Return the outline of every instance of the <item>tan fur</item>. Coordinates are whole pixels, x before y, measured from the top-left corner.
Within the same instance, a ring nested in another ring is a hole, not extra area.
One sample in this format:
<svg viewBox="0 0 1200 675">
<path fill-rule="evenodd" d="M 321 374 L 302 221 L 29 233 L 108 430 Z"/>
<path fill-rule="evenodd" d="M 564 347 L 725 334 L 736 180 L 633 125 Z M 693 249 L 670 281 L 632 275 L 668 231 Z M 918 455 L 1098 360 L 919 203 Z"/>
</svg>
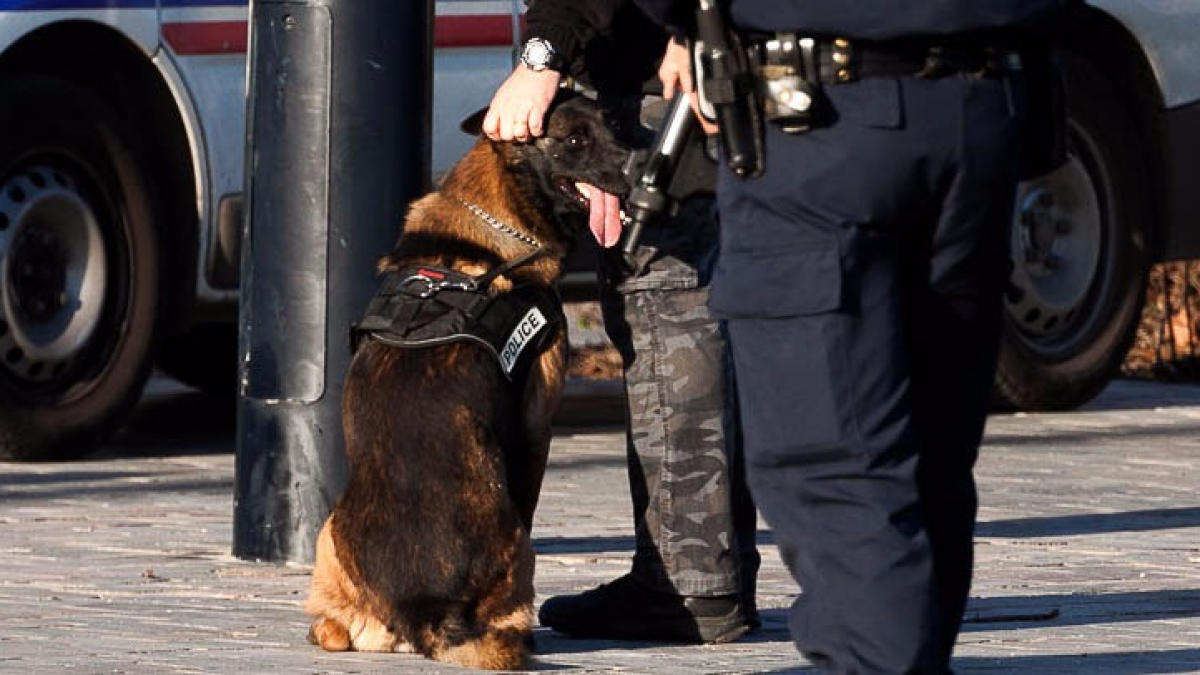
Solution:
<svg viewBox="0 0 1200 675">
<path fill-rule="evenodd" d="M 402 642 L 386 628 L 376 615 L 368 609 L 363 593 L 346 574 L 339 559 L 333 539 L 331 526 L 333 516 L 326 520 L 318 536 L 316 562 L 312 578 L 310 594 L 305 609 L 311 615 L 317 617 L 310 630 L 310 640 L 327 651 L 345 651 L 350 649 L 375 652 L 410 651 Z"/>
<path fill-rule="evenodd" d="M 534 562 L 531 527 L 548 456 L 552 417 L 563 392 L 568 341 L 564 324 L 558 324 L 533 363 L 520 391 L 515 391 L 478 344 L 457 342 L 421 349 L 400 349 L 365 339 L 350 364 L 343 397 L 343 429 L 350 468 L 348 487 L 319 534 L 307 612 L 314 617 L 309 640 L 329 651 L 417 651 L 430 658 L 472 668 L 515 670 L 528 664 L 526 642 L 533 630 Z M 597 141 L 587 157 L 572 157 L 568 177 L 611 187 L 623 161 L 599 115 L 577 105 L 557 121 L 561 145 L 552 153 L 537 147 L 479 141 L 448 174 L 439 190 L 411 204 L 398 248 L 379 262 L 380 271 L 423 265 L 446 267 L 477 277 L 501 263 L 526 259 L 532 238 L 545 246 L 543 254 L 493 279 L 487 293 L 511 293 L 516 282 L 549 288 L 559 279 L 570 233 L 543 207 L 562 195 L 544 195 L 550 182 L 528 179 L 530 169 L 561 178 L 560 162 L 580 145 L 564 143 L 584 122 Z M 464 200 L 482 208 L 496 220 L 521 232 L 522 239 L 503 233 L 464 206 Z M 556 116 L 550 115 L 548 137 L 555 134 Z M 519 396 L 519 407 L 507 403 L 511 396 Z"/>
</svg>

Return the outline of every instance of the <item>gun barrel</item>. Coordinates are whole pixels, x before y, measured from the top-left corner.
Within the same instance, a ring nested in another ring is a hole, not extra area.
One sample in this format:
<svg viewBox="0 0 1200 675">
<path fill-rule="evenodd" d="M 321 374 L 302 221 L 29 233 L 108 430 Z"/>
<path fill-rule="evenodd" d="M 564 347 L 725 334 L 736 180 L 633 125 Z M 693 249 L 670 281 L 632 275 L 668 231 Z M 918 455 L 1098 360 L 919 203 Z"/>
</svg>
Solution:
<svg viewBox="0 0 1200 675">
<path fill-rule="evenodd" d="M 679 93 L 671 102 L 651 151 L 635 180 L 630 194 L 626 201 L 626 214 L 628 218 L 622 234 L 622 251 L 627 262 L 632 261 L 639 244 L 644 225 L 672 209 L 672 201 L 667 192 L 695 123 L 687 96 Z"/>
<path fill-rule="evenodd" d="M 690 131 L 693 116 L 687 95 L 678 93 L 672 101 L 666 117 L 662 131 L 657 140 L 654 150 L 655 154 L 678 157 Z"/>
</svg>

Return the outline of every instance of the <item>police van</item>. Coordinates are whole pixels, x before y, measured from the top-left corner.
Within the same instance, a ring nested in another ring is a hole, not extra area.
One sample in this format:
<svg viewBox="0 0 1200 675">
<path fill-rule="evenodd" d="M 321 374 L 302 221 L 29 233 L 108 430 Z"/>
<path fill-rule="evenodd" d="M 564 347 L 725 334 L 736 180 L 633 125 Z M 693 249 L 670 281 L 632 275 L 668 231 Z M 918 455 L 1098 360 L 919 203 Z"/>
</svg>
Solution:
<svg viewBox="0 0 1200 675">
<path fill-rule="evenodd" d="M 1066 409 L 1082 404 L 1097 394 L 1118 370 L 1138 326 L 1148 272 L 1153 262 L 1200 258 L 1200 2 L 1165 0 L 1090 0 L 1080 23 L 1069 32 L 1058 55 L 1066 89 L 1068 162 L 1060 169 L 1021 186 L 1012 233 L 1013 269 L 1006 298 L 1006 321 L 996 392 L 1001 402 L 1017 409 Z"/>
<path fill-rule="evenodd" d="M 154 365 L 201 389 L 230 390 L 236 370 L 237 302 L 245 130 L 248 0 L 0 0 L 0 458 L 41 459 L 79 454 L 103 441 L 135 404 Z M 472 140 L 457 130 L 457 122 L 482 105 L 511 68 L 517 12 L 514 0 L 437 0 L 435 22 L 434 169 L 445 167 L 465 151 Z"/>
<path fill-rule="evenodd" d="M 248 7 L 246 0 L 0 0 L 0 458 L 35 459 L 70 456 L 94 447 L 124 420 L 155 364 L 192 386 L 228 391 L 235 370 Z M 1137 326 L 1147 272 L 1153 261 L 1200 257 L 1200 188 L 1200 3 L 1165 0 L 1093 0 L 1081 25 L 1069 35 L 1061 53 L 1069 104 L 1069 161 L 1061 169 L 1021 186 L 1012 236 L 1014 261 L 997 392 L 1000 402 L 1021 409 L 1050 409 L 1076 406 L 1096 394 L 1116 371 Z M 456 130 L 459 119 L 484 104 L 510 69 L 521 0 L 437 0 L 435 26 L 433 169 L 446 168 L 471 142 Z"/>
</svg>

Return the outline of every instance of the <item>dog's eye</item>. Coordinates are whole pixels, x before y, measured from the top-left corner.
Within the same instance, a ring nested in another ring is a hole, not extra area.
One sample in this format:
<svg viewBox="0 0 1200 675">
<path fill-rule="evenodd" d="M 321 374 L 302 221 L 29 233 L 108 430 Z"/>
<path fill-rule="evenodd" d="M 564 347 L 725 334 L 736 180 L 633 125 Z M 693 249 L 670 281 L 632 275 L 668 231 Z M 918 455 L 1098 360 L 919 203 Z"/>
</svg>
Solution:
<svg viewBox="0 0 1200 675">
<path fill-rule="evenodd" d="M 586 148 L 590 143 L 590 138 L 582 135 L 571 135 L 566 138 L 566 143 L 569 148 L 576 150 Z"/>
</svg>

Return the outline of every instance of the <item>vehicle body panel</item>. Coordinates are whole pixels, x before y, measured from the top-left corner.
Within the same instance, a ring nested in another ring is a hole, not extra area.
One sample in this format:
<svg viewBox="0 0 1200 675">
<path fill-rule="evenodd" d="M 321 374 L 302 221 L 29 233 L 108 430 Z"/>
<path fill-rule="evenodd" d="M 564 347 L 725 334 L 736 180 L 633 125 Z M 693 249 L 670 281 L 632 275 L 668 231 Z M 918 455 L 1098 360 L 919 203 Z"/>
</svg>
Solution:
<svg viewBox="0 0 1200 675">
<path fill-rule="evenodd" d="M 1175 108 L 1200 100 L 1200 4 L 1193 0 L 1090 0 L 1089 5 L 1113 17 L 1129 30 L 1142 48 L 1159 84 L 1164 107 Z"/>
</svg>

